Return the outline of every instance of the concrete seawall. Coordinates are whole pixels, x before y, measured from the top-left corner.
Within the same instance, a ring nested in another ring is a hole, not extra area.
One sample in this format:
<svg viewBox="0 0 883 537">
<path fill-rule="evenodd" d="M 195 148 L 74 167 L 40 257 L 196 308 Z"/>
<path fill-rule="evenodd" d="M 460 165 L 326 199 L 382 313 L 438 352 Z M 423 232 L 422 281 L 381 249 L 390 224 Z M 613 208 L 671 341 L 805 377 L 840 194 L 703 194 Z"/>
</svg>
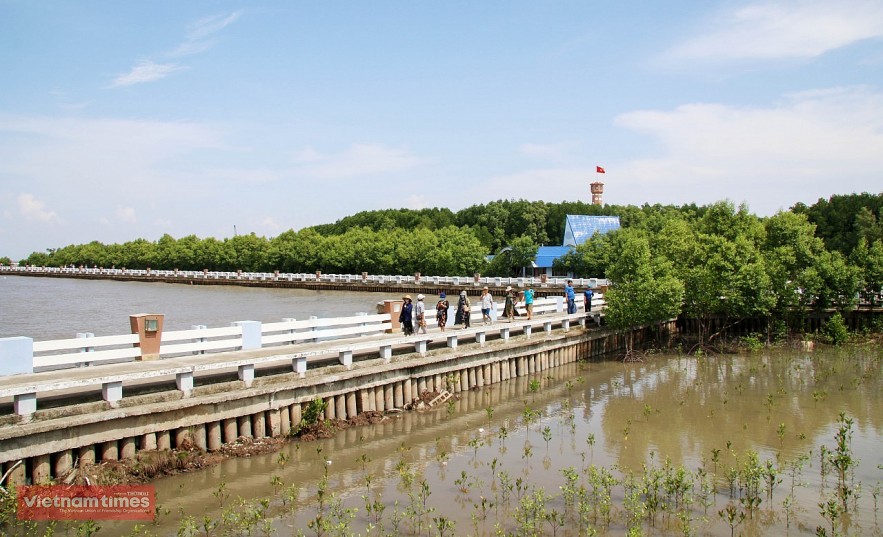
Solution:
<svg viewBox="0 0 883 537">
<path fill-rule="evenodd" d="M 8 481 L 15 483 L 43 483 L 64 477 L 77 464 L 132 458 L 141 450 L 169 449 L 191 445 L 212 452 L 242 436 L 254 438 L 283 435 L 300 420 L 309 402 L 321 397 L 327 404 L 324 418 L 350 418 L 367 411 L 384 411 L 402 407 L 426 392 L 471 390 L 582 360 L 602 360 L 623 349 L 625 340 L 623 333 L 576 327 L 568 331 L 559 331 L 540 337 L 517 336 L 506 340 L 489 340 L 486 345 L 464 344 L 452 349 L 444 346 L 433 347 L 423 356 L 412 352 L 395 355 L 389 362 L 375 358 L 357 360 L 350 369 L 332 362 L 299 376 L 289 369 L 257 377 L 249 388 L 227 376 L 196 387 L 187 398 L 172 386 L 160 384 L 144 389 L 140 395 L 127 396 L 116 409 L 97 398 L 62 402 L 42 410 L 27 423 L 6 415 L 0 422 L 0 474 L 14 467 Z M 652 339 L 658 327 L 638 330 L 635 342 Z M 663 329 L 674 330 L 674 323 L 666 323 Z"/>
</svg>

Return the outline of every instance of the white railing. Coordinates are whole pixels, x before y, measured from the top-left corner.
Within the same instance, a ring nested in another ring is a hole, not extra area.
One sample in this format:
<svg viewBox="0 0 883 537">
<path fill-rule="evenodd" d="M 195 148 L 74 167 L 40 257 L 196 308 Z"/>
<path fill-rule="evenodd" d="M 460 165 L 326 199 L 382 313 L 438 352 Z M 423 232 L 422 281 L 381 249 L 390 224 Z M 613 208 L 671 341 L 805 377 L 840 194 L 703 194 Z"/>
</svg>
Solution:
<svg viewBox="0 0 883 537">
<path fill-rule="evenodd" d="M 590 318 L 600 325 L 600 308 L 589 315 L 583 312 L 570 315 L 561 313 L 562 301 L 556 297 L 536 300 L 533 319 L 517 318 L 511 321 L 483 325 L 478 307 L 471 310 L 472 327 L 468 329 L 440 331 L 435 329 L 428 333 L 409 336 L 385 334 L 392 326 L 390 314 L 360 315 L 351 317 L 261 324 L 254 321 L 243 321 L 232 327 L 214 329 L 204 328 L 162 334 L 161 354 L 165 359 L 30 373 L 0 376 L 0 398 L 11 397 L 15 414 L 28 416 L 37 411 L 37 395 L 62 390 L 88 390 L 100 386 L 104 400 L 114 406 L 123 398 L 123 384 L 174 376 L 176 387 L 186 398 L 193 391 L 195 374 L 236 368 L 239 379 L 247 387 L 251 386 L 257 366 L 287 363 L 301 376 L 306 375 L 308 359 L 336 356 L 340 364 L 352 368 L 354 353 L 377 353 L 386 363 L 391 360 L 393 347 L 408 346 L 421 356 L 426 354 L 429 344 L 444 341 L 449 348 L 456 348 L 459 340 L 470 339 L 483 346 L 488 334 L 498 333 L 501 340 L 507 341 L 513 332 L 520 331 L 530 339 L 534 327 L 540 326 L 549 335 L 555 325 L 567 332 L 572 322 L 586 323 Z M 137 342 L 137 335 L 126 336 L 92 337 L 24 344 L 29 338 L 0 338 L 0 363 L 9 358 L 10 351 L 26 349 L 30 352 L 57 352 L 78 364 L 95 364 L 97 357 L 134 358 L 124 353 L 117 355 L 114 349 L 96 350 L 97 347 L 126 345 Z M 234 350 L 193 356 L 216 346 L 225 346 Z M 260 334 L 261 344 L 254 347 L 247 342 L 255 333 Z M 62 358 L 46 358 L 42 363 L 58 365 Z M 131 347 L 124 350 L 138 358 L 140 349 Z M 427 318 L 429 326 L 435 328 L 434 310 Z M 214 338 L 223 343 L 209 344 Z"/>
</svg>

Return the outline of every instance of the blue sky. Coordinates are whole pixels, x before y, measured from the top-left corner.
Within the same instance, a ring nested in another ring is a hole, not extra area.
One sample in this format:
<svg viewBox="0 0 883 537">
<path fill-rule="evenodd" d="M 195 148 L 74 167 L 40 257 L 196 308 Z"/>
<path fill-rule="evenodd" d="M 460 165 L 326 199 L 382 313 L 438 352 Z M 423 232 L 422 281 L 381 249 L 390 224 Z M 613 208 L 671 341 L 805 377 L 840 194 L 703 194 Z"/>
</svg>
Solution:
<svg viewBox="0 0 883 537">
<path fill-rule="evenodd" d="M 333 221 L 358 211 L 387 208 L 464 207 L 500 199 L 590 200 L 589 182 L 604 180 L 606 203 L 708 204 L 726 198 L 762 216 L 835 194 L 883 191 L 883 4 L 880 0 L 609 2 L 596 1 L 370 2 L 0 1 L 0 254 L 17 259 L 36 251 L 96 240 L 107 243 L 172 236 L 230 237 L 235 231 L 273 237 L 284 231 Z"/>
</svg>

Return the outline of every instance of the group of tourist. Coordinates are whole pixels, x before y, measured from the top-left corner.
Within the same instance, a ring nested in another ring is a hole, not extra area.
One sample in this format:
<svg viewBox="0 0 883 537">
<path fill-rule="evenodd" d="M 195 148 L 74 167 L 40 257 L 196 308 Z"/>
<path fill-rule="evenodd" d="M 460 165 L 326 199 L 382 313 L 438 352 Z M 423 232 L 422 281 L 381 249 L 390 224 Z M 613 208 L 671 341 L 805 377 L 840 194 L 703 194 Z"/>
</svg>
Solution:
<svg viewBox="0 0 883 537">
<path fill-rule="evenodd" d="M 404 302 L 398 319 L 405 335 L 409 336 L 415 333 L 415 327 L 418 332 L 426 334 L 426 316 L 425 295 L 418 294 L 416 303 L 412 302 L 411 294 L 403 297 Z M 507 285 L 502 316 L 509 323 L 517 316 L 525 315 L 527 320 L 531 320 L 533 315 L 534 289 L 529 286 L 520 294 Z M 471 325 L 471 302 L 466 291 L 462 290 L 459 296 L 456 307 L 454 324 L 467 330 Z M 482 317 L 482 323 L 486 325 L 494 322 L 493 314 L 496 310 L 494 299 L 486 285 L 482 290 L 479 300 Z M 438 301 L 435 307 L 437 323 L 441 331 L 445 331 L 450 305 L 445 292 L 440 292 Z M 576 294 L 571 280 L 567 280 L 564 291 L 568 314 L 576 313 Z M 589 287 L 584 290 L 585 311 L 590 313 L 593 293 Z M 515 305 L 524 303 L 524 313 L 519 312 Z"/>
</svg>

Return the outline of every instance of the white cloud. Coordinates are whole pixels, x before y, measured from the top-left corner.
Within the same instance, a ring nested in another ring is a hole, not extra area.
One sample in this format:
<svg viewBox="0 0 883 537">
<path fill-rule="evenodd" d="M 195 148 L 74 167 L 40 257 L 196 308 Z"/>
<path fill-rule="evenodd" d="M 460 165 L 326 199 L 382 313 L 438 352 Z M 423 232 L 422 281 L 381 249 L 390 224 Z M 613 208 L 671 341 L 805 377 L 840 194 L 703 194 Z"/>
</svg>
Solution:
<svg viewBox="0 0 883 537">
<path fill-rule="evenodd" d="M 217 40 L 211 38 L 216 34 L 239 19 L 242 14 L 241 10 L 231 14 L 210 16 L 199 20 L 189 26 L 187 30 L 185 41 L 178 45 L 169 55 L 173 57 L 189 56 L 205 52 L 216 44 Z"/>
<path fill-rule="evenodd" d="M 121 222 L 133 224 L 137 222 L 136 211 L 133 207 L 126 207 L 118 206 L 115 213 L 116 219 Z"/>
<path fill-rule="evenodd" d="M 428 207 L 426 196 L 417 194 L 412 194 L 406 199 L 405 207 L 414 210 L 418 210 L 423 209 Z"/>
<path fill-rule="evenodd" d="M 883 168 L 883 94 L 866 87 L 850 87 L 801 92 L 785 96 L 776 107 L 738 107 L 719 104 L 688 104 L 669 111 L 639 111 L 623 114 L 615 119 L 618 125 L 653 137 L 662 144 L 664 154 L 656 158 L 639 159 L 618 165 L 620 172 L 616 178 L 608 174 L 610 182 L 624 181 L 647 197 L 658 196 L 663 203 L 683 203 L 685 199 L 700 192 L 707 198 L 697 201 L 706 202 L 735 197 L 737 201 L 748 201 L 750 206 L 762 215 L 777 210 L 782 200 L 813 202 L 830 194 L 880 190 L 879 170 Z"/>
<path fill-rule="evenodd" d="M 351 146 L 342 152 L 334 154 L 329 153 L 325 154 L 321 153 L 309 146 L 295 153 L 294 158 L 295 167 L 294 171 L 297 175 L 309 178 L 328 179 L 336 179 L 378 174 L 400 172 L 414 167 L 421 163 L 421 159 L 404 150 L 391 148 L 378 144 L 359 143 Z"/>
<path fill-rule="evenodd" d="M 19 212 L 27 221 L 47 223 L 59 223 L 60 219 L 55 212 L 47 209 L 45 203 L 37 199 L 33 195 L 26 193 L 22 193 L 16 199 Z"/>
<path fill-rule="evenodd" d="M 149 60 L 144 60 L 135 65 L 130 72 L 119 76 L 112 82 L 111 87 L 119 87 L 151 82 L 162 79 L 171 74 L 187 68 L 176 64 L 157 64 Z"/>
<path fill-rule="evenodd" d="M 877 0 L 802 0 L 753 3 L 734 8 L 705 23 L 709 29 L 679 44 L 666 54 L 667 59 L 675 61 L 696 59 L 713 61 L 743 59 L 811 58 L 865 39 L 883 38 L 883 4 Z"/>
</svg>

